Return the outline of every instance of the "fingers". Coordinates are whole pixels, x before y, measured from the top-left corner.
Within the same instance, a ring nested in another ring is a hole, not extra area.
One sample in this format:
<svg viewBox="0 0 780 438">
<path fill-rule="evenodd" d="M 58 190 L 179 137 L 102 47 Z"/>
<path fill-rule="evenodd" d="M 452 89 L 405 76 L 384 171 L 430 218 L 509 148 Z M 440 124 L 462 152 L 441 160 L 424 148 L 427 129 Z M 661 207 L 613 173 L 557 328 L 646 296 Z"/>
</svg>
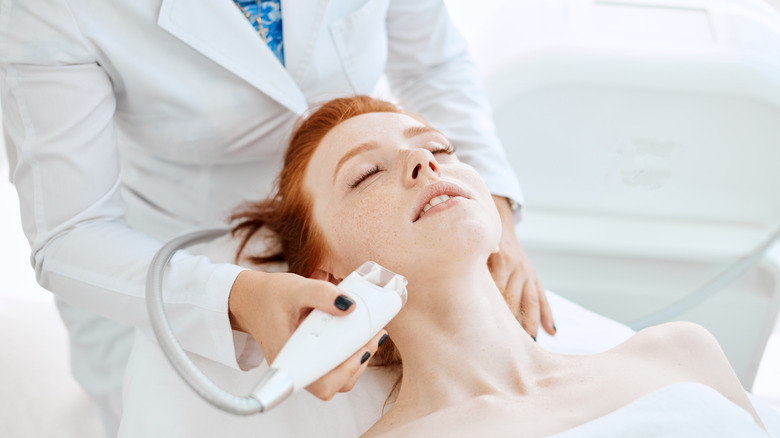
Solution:
<svg viewBox="0 0 780 438">
<path fill-rule="evenodd" d="M 556 332 L 552 311 L 546 296 L 546 291 L 543 287 L 535 270 L 530 264 L 523 264 L 511 270 L 505 259 L 497 253 L 488 258 L 488 265 L 494 280 L 501 291 L 509 307 L 521 323 L 523 327 L 535 340 L 540 326 L 549 334 L 553 336 Z"/>
<path fill-rule="evenodd" d="M 521 313 L 524 278 L 521 271 L 515 271 L 509 277 L 503 292 L 505 300 L 509 308 L 518 320 L 522 323 Z"/>
<path fill-rule="evenodd" d="M 368 366 L 370 357 L 373 357 L 380 345 L 379 344 L 388 332 L 382 330 L 362 348 L 333 370 L 305 388 L 311 393 L 322 400 L 330 400 L 337 392 L 347 392 L 351 390 L 365 371 Z"/>
<path fill-rule="evenodd" d="M 377 350 L 381 347 L 380 342 L 383 344 L 387 338 L 387 334 L 385 331 L 381 331 L 360 351 L 364 351 L 363 355 L 360 355 L 360 362 L 362 362 L 360 369 L 352 377 L 338 392 L 347 392 L 351 390 L 365 371 L 369 364 L 370 358 L 374 357 Z"/>
<path fill-rule="evenodd" d="M 298 303 L 299 307 L 304 307 L 315 308 L 332 315 L 337 316 L 342 316 L 350 313 L 355 309 L 354 300 L 334 285 L 328 282 L 320 280 L 308 280 L 309 284 L 298 295 Z"/>
<path fill-rule="evenodd" d="M 508 263 L 504 260 L 504 256 L 501 252 L 490 254 L 488 261 L 488 267 L 492 277 L 501 292 L 505 294 L 512 272 L 508 267 Z"/>
<path fill-rule="evenodd" d="M 521 301 L 521 322 L 524 329 L 536 340 L 538 332 L 540 316 L 540 308 L 539 293 L 536 288 L 535 282 L 530 281 L 526 281 L 523 286 Z"/>
<path fill-rule="evenodd" d="M 541 321 L 542 326 L 547 333 L 551 335 L 555 335 L 557 331 L 555 325 L 551 307 L 547 298 L 546 291 L 537 278 L 536 282 L 540 305 Z"/>
</svg>

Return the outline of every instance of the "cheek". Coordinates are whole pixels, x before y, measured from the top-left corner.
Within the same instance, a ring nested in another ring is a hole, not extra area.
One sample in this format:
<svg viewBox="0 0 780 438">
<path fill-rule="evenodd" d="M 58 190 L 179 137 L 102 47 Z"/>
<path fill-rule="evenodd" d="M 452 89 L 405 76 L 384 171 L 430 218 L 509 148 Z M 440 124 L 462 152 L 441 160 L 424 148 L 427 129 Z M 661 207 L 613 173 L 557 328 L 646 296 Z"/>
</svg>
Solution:
<svg viewBox="0 0 780 438">
<path fill-rule="evenodd" d="M 483 180 L 476 171 L 469 167 L 467 172 L 464 177 L 468 180 L 470 185 L 478 194 L 480 203 L 483 207 L 475 224 L 475 228 L 474 233 L 478 234 L 479 238 L 490 247 L 497 247 L 500 241 L 502 232 L 502 225 L 501 218 L 492 195 L 485 184 Z"/>
<path fill-rule="evenodd" d="M 406 241 L 402 236 L 404 229 L 400 221 L 397 208 L 393 208 L 386 198 L 366 196 L 348 209 L 340 211 L 333 216 L 332 227 L 328 233 L 335 260 L 339 261 L 338 265 L 344 269 L 354 269 L 367 260 L 371 260 L 383 265 L 392 264 L 388 258 L 399 252 L 408 250 L 398 245 Z"/>
<path fill-rule="evenodd" d="M 495 247 L 494 250 L 497 250 L 503 233 L 503 224 L 497 207 L 491 196 L 490 200 L 490 204 L 486 207 L 488 216 L 488 221 L 489 226 L 488 231 L 488 242 Z"/>
</svg>

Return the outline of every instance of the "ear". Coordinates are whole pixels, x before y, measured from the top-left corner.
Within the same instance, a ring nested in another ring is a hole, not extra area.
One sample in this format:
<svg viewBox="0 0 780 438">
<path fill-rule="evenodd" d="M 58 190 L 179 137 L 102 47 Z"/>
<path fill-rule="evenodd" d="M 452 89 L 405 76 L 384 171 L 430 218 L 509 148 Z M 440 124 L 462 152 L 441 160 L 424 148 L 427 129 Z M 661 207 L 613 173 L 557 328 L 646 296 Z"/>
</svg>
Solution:
<svg viewBox="0 0 780 438">
<path fill-rule="evenodd" d="M 317 268 L 310 276 L 310 278 L 314 279 L 327 281 L 337 286 L 341 281 L 341 279 L 336 278 L 333 274 L 323 269 Z"/>
</svg>

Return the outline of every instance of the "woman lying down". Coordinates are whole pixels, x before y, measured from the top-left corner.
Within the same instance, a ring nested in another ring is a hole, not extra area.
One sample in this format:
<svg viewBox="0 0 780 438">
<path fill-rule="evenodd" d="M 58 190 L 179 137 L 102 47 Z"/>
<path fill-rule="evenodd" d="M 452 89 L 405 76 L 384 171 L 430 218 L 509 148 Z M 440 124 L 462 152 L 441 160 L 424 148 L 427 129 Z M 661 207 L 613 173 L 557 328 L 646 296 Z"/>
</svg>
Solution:
<svg viewBox="0 0 780 438">
<path fill-rule="evenodd" d="M 394 403 L 363 437 L 486 436 L 496 437 L 587 436 L 697 436 L 748 437 L 768 435 L 716 340 L 705 329 L 690 323 L 671 323 L 642 330 L 622 344 L 604 353 L 582 356 L 556 354 L 543 350 L 522 328 L 505 303 L 487 268 L 488 255 L 497 250 L 501 226 L 494 202 L 476 171 L 460 162 L 445 136 L 390 103 L 359 96 L 331 101 L 314 112 L 297 128 L 307 136 L 294 135 L 288 151 L 277 197 L 242 209 L 235 231 L 248 239 L 263 224 L 281 235 L 282 253 L 294 273 L 337 282 L 368 259 L 408 278 L 408 303 L 386 328 L 390 338 L 371 359 L 370 364 L 397 368 L 401 377 L 392 394 Z M 299 242 L 302 235 L 308 245 L 302 248 L 284 242 Z"/>
</svg>

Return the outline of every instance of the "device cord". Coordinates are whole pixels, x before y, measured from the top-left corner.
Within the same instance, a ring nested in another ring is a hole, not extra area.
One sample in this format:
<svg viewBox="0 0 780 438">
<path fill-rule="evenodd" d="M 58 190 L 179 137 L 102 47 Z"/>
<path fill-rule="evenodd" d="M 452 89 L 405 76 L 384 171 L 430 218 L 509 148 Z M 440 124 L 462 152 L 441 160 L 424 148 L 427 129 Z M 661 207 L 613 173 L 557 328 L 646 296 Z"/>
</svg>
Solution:
<svg viewBox="0 0 780 438">
<path fill-rule="evenodd" d="M 259 401 L 251 397 L 240 397 L 226 392 L 207 377 L 190 359 L 183 350 L 174 335 L 165 315 L 162 292 L 164 271 L 167 265 L 178 250 L 219 237 L 227 233 L 228 229 L 210 229 L 188 233 L 175 238 L 161 247 L 152 260 L 148 271 L 146 287 L 146 299 L 147 309 L 153 330 L 161 348 L 174 368 L 186 383 L 202 397 L 213 405 L 225 411 L 239 415 L 247 415 L 264 412 L 265 408 Z"/>
<path fill-rule="evenodd" d="M 736 261 L 708 282 L 682 298 L 661 309 L 628 324 L 632 329 L 637 330 L 669 321 L 686 311 L 696 306 L 740 277 L 764 258 L 769 249 L 780 237 L 780 227 L 747 256 Z"/>
</svg>

